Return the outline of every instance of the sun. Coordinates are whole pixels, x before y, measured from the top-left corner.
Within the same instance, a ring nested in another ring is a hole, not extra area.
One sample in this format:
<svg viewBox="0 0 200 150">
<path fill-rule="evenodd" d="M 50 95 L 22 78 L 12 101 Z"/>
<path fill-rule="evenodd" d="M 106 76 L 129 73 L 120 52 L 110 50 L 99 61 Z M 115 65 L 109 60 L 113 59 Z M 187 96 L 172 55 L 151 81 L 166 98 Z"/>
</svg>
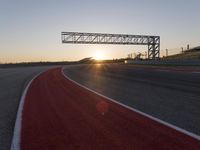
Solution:
<svg viewBox="0 0 200 150">
<path fill-rule="evenodd" d="M 94 54 L 94 59 L 97 60 L 102 60 L 106 58 L 104 57 L 106 57 L 104 52 L 101 50 L 96 50 Z"/>
</svg>

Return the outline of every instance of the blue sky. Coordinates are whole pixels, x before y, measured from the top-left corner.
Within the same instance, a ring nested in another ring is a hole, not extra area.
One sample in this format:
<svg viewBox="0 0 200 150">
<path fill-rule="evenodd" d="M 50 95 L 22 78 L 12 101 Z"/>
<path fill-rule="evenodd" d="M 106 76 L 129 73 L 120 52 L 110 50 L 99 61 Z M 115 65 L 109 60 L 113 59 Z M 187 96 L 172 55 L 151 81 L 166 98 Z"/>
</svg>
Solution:
<svg viewBox="0 0 200 150">
<path fill-rule="evenodd" d="M 40 61 L 71 60 L 77 60 L 86 57 L 95 55 L 95 51 L 103 51 L 105 58 L 115 58 L 126 57 L 129 52 L 147 51 L 147 47 L 134 46 L 88 45 L 69 45 L 61 43 L 60 35 L 62 31 L 96 32 L 111 33 L 144 34 L 157 35 L 161 36 L 161 49 L 176 49 L 169 52 L 174 53 L 178 52 L 177 48 L 184 47 L 188 44 L 192 46 L 196 46 L 200 45 L 200 8 L 199 10 L 200 0 L 190 0 L 186 1 L 180 0 L 101 0 L 0 0 L 0 62 Z"/>
</svg>

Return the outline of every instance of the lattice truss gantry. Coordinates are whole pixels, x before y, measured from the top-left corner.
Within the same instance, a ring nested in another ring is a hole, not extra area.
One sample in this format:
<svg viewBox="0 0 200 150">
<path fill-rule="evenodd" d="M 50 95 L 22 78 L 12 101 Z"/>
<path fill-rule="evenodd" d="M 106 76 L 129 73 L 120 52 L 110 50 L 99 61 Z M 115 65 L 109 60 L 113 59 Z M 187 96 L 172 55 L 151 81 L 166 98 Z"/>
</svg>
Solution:
<svg viewBox="0 0 200 150">
<path fill-rule="evenodd" d="M 159 36 L 155 36 L 137 35 L 117 34 L 111 34 L 93 33 L 89 33 L 71 32 L 63 32 L 61 33 L 62 43 L 85 44 L 111 44 L 130 45 L 148 45 L 148 58 L 154 60 L 159 59 L 160 55 L 160 38 Z"/>
</svg>

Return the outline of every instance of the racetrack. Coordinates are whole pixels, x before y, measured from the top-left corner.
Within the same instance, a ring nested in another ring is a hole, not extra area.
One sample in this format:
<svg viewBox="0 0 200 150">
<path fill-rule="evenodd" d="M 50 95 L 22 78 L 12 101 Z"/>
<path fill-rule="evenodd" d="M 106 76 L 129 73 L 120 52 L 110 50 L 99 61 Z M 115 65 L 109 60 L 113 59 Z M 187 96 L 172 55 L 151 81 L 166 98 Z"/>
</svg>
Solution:
<svg viewBox="0 0 200 150">
<path fill-rule="evenodd" d="M 100 93 L 116 100 L 122 103 L 137 109 L 148 114 L 182 128 L 186 130 L 200 135 L 200 73 L 200 69 L 195 70 L 191 69 L 177 68 L 141 67 L 136 66 L 132 65 L 124 65 L 110 64 L 105 65 L 90 65 L 68 66 L 65 70 L 65 74 L 74 80 Z"/>
<path fill-rule="evenodd" d="M 199 139 L 196 139 L 189 136 L 160 123 L 133 110 L 129 109 L 110 100 L 86 89 L 76 84 L 67 78 L 62 73 L 61 68 L 57 68 L 46 71 L 33 80 L 24 98 L 24 103 L 21 117 L 23 117 L 17 121 L 21 121 L 21 127 L 16 130 L 20 131 L 20 136 L 16 136 L 13 138 L 20 138 L 19 143 L 13 143 L 12 148 L 18 150 L 31 150 L 33 149 L 42 150 L 49 149 L 47 150 L 82 149 L 131 149 L 142 150 L 146 149 L 153 150 L 158 150 L 162 149 L 169 150 L 173 149 L 176 150 L 198 150 L 200 147 Z"/>
<path fill-rule="evenodd" d="M 14 68 L 5 68 L 0 69 L 0 150 L 9 150 L 10 148 L 12 138 L 13 134 L 14 124 L 15 124 L 16 116 L 17 111 L 21 94 L 28 81 L 30 81 L 33 77 L 35 75 L 40 72 L 45 70 L 50 67 L 18 67 Z"/>
<path fill-rule="evenodd" d="M 193 133 L 200 135 L 200 110 L 199 112 L 200 104 L 199 100 L 200 98 L 200 79 L 199 70 L 170 69 L 142 67 L 138 67 L 130 65 L 110 65 L 82 65 L 66 66 L 64 71 L 66 75 L 84 85 L 100 93 L 150 115 L 175 125 Z M 5 150 L 10 148 L 11 141 L 16 114 L 21 94 L 27 84 L 33 77 L 35 75 L 42 71 L 46 70 L 49 67 L 27 67 L 23 68 L 18 68 L 0 69 L 0 126 L 1 127 L 0 134 L 0 149 Z M 42 115 L 45 107 L 49 102 L 43 94 L 45 91 L 51 95 L 52 99 L 57 99 L 57 94 L 62 95 L 59 99 L 65 98 L 67 93 L 69 84 L 60 84 L 65 82 L 59 71 L 58 78 L 50 72 L 48 70 L 48 77 L 43 78 L 46 80 L 39 81 L 46 87 L 35 88 L 34 92 L 41 92 L 39 97 L 43 97 L 45 101 L 42 105 L 38 104 L 41 107 Z M 155 132 L 159 138 L 161 133 L 165 136 L 167 135 L 166 131 L 169 131 L 171 138 L 168 141 L 170 146 L 171 139 L 177 141 L 181 140 L 187 143 L 189 142 L 182 139 L 186 139 L 181 136 L 177 138 L 177 132 L 171 129 L 167 129 L 163 134 L 162 128 L 154 129 L 158 126 L 153 123 L 151 131 L 144 130 L 146 132 Z M 55 135 L 51 142 L 53 142 L 62 137 L 64 133 L 68 134 L 68 132 L 63 130 L 57 135 L 53 132 Z M 71 98 L 75 97 L 79 95 L 76 91 L 69 92 Z M 139 123 L 137 127 L 131 130 L 142 130 L 142 124 Z M 186 148 L 189 146 L 178 142 L 177 149 L 180 149 L 179 143 Z M 62 118 L 58 117 L 59 121 L 58 126 L 62 126 Z M 54 111 L 53 113 L 46 118 L 57 115 Z M 54 90 L 48 88 L 49 84 L 52 85 Z M 105 110 L 105 108 L 100 105 L 100 110 Z M 63 115 L 64 118 L 71 116 L 71 112 L 70 115 Z M 61 94 L 57 93 L 59 88 L 62 92 Z M 57 106 L 54 108 L 58 109 L 63 106 Z M 125 128 L 123 127 L 119 130 L 126 130 L 130 128 L 123 129 Z M 156 137 L 149 139 L 155 141 Z M 89 91 L 89 97 L 93 95 Z M 115 112 L 119 117 L 119 111 Z M 51 134 L 49 128 L 46 129 L 50 132 L 47 135 Z M 71 107 L 71 111 L 76 108 Z M 131 123 L 131 125 L 135 124 L 135 121 Z M 63 105 L 69 105 L 63 102 Z M 123 118 L 127 118 L 126 114 Z M 28 117 L 33 119 L 36 117 Z M 149 138 L 145 136 L 141 138 Z M 42 142 L 46 142 L 44 138 Z M 83 96 L 78 96 L 82 99 Z M 36 113 L 39 110 L 35 109 Z M 137 116 L 131 114 L 130 116 Z M 57 85 L 59 87 L 53 87 Z M 50 94 L 49 91 L 53 91 Z M 28 112 L 27 115 L 31 115 Z M 63 124 L 67 126 L 69 124 Z"/>
</svg>

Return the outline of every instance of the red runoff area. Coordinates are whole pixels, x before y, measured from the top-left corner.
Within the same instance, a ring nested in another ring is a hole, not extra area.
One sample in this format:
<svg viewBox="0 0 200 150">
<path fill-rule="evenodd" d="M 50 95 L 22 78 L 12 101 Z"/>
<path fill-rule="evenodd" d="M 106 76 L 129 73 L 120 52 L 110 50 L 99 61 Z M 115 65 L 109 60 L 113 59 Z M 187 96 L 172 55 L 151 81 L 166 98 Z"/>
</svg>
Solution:
<svg viewBox="0 0 200 150">
<path fill-rule="evenodd" d="M 22 118 L 21 141 L 20 146 L 21 150 L 63 150 L 80 149 L 87 150 L 91 149 L 102 150 L 124 150 L 128 149 L 133 150 L 200 150 L 200 141 L 199 141 L 177 131 L 132 111 L 108 100 L 92 92 L 80 87 L 64 77 L 61 72 L 61 68 L 55 68 L 57 69 L 52 69 L 42 74 L 35 79 L 28 90 L 25 100 L 22 114 Z"/>
</svg>

